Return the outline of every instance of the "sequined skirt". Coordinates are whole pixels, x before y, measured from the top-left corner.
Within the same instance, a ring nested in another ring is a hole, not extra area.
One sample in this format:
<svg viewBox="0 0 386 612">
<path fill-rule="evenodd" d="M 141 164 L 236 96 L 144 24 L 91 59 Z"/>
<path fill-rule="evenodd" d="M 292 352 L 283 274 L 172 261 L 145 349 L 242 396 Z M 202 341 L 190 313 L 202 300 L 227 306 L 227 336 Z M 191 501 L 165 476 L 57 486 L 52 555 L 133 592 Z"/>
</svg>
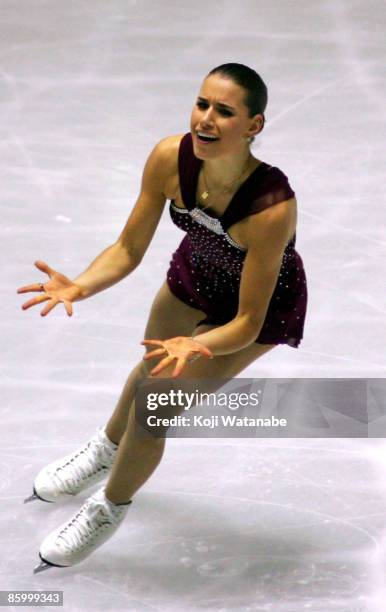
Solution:
<svg viewBox="0 0 386 612">
<path fill-rule="evenodd" d="M 188 305 L 204 312 L 208 316 L 199 323 L 222 325 L 233 319 L 237 315 L 240 276 L 228 273 L 227 270 L 217 268 L 201 258 L 192 249 L 187 235 L 173 255 L 167 275 L 167 282 L 170 289 L 175 296 Z M 307 306 L 307 285 L 303 262 L 294 248 L 284 257 L 277 283 L 270 302 L 264 322 L 256 342 L 266 344 L 286 344 L 296 348 L 302 339 Z M 255 293 L 258 295 L 258 286 Z"/>
</svg>

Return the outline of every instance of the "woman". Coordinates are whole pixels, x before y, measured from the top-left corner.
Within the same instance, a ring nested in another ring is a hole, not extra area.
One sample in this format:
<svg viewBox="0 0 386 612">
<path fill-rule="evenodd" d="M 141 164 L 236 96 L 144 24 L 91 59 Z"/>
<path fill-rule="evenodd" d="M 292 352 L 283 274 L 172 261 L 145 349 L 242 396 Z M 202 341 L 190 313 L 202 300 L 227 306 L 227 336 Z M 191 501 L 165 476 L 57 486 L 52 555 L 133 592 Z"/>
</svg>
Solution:
<svg viewBox="0 0 386 612">
<path fill-rule="evenodd" d="M 124 518 L 134 493 L 145 483 L 160 462 L 164 448 L 164 438 L 136 438 L 133 404 L 136 383 L 149 377 L 232 378 L 279 343 L 297 347 L 302 337 L 306 306 L 306 281 L 301 260 L 295 250 L 296 200 L 285 175 L 278 169 L 256 159 L 250 151 L 250 143 L 263 128 L 267 96 L 266 86 L 257 73 L 242 64 L 224 64 L 211 71 L 205 79 L 192 112 L 190 133 L 166 138 L 156 145 L 145 165 L 139 198 L 117 242 L 101 253 L 84 273 L 72 281 L 42 262 L 36 262 L 36 267 L 50 277 L 50 281 L 21 288 L 20 293 L 34 291 L 40 294 L 22 305 L 24 309 L 47 301 L 41 313 L 44 317 L 61 301 L 70 317 L 73 302 L 84 299 L 119 282 L 139 265 L 153 236 L 167 199 L 171 199 L 170 212 L 173 222 L 187 233 L 173 257 L 167 276 L 153 302 L 143 342 L 148 348 L 147 354 L 131 373 L 107 426 L 76 452 L 43 468 L 34 481 L 34 497 L 53 502 L 77 493 L 103 478 L 111 468 L 107 485 L 87 500 L 78 513 L 44 540 L 40 550 L 42 562 L 35 572 L 53 565 L 69 566 L 80 562 L 112 535 Z"/>
</svg>

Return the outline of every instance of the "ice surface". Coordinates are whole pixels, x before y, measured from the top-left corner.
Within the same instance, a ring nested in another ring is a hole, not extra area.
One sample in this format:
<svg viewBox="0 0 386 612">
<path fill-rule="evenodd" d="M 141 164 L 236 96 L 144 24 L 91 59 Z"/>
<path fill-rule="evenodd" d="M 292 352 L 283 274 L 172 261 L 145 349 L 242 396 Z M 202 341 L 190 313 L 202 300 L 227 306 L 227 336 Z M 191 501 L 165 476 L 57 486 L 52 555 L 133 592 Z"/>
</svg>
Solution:
<svg viewBox="0 0 386 612">
<path fill-rule="evenodd" d="M 66 611 L 107 610 L 138 612 L 208 611 L 289 612 L 381 612 L 385 610 L 384 551 L 386 445 L 383 440 L 170 440 L 165 458 L 156 473 L 136 497 L 127 520 L 115 537 L 81 566 L 31 575 L 41 540 L 80 505 L 81 497 L 59 507 L 38 503 L 22 506 L 38 469 L 88 438 L 108 418 L 128 373 L 142 355 L 141 341 L 147 313 L 181 235 L 164 212 L 155 238 L 139 269 L 121 284 L 77 306 L 71 320 L 59 308 L 43 320 L 35 309 L 22 313 L 16 287 L 42 279 L 32 263 L 39 258 L 73 277 L 119 235 L 138 193 L 144 160 L 155 143 L 166 135 L 188 131 L 190 110 L 202 78 L 214 65 L 234 60 L 254 66 L 268 83 L 270 95 L 266 128 L 253 147 L 257 157 L 281 167 L 289 177 L 299 202 L 298 248 L 306 267 L 310 300 L 304 340 L 298 350 L 280 346 L 244 371 L 246 377 L 384 377 L 386 344 L 385 307 L 386 209 L 384 205 L 386 108 L 384 5 L 380 0 L 278 1 L 161 2 L 132 0 L 95 1 L 0 0 L 0 151 L 2 262 L 1 336 L 2 340 L 0 490 L 1 502 L 1 589 L 63 589 Z"/>
</svg>

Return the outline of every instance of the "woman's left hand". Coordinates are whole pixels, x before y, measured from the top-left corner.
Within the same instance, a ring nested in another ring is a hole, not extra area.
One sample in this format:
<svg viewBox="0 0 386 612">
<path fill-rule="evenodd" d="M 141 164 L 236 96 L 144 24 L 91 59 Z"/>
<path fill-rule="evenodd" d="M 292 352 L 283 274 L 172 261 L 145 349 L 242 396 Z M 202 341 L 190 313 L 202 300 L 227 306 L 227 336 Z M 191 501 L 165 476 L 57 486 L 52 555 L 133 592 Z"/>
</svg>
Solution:
<svg viewBox="0 0 386 612">
<path fill-rule="evenodd" d="M 140 343 L 146 346 L 156 346 L 161 348 L 148 352 L 142 359 L 149 360 L 164 355 L 164 358 L 150 371 L 151 375 L 157 374 L 166 368 L 176 360 L 177 362 L 174 370 L 172 376 L 174 378 L 178 377 L 182 372 L 188 362 L 193 361 L 202 356 L 209 358 L 213 358 L 212 352 L 202 344 L 192 338 L 186 337 L 177 337 L 166 340 L 145 340 Z"/>
</svg>

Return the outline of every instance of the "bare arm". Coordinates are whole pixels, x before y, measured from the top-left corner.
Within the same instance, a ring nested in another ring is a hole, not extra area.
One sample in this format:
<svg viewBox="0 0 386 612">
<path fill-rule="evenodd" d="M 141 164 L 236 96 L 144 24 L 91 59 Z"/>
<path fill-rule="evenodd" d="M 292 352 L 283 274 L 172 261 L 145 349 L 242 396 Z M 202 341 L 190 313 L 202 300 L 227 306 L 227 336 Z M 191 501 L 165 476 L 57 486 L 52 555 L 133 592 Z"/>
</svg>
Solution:
<svg viewBox="0 0 386 612">
<path fill-rule="evenodd" d="M 179 138 L 174 136 L 165 139 L 156 145 L 146 163 L 143 174 L 140 194 L 131 214 L 122 232 L 117 241 L 106 249 L 90 264 L 88 268 L 73 281 L 41 261 L 35 262 L 37 268 L 48 275 L 50 280 L 45 283 L 36 283 L 18 289 L 18 293 L 39 292 L 38 296 L 31 299 L 21 306 L 24 310 L 43 302 L 48 302 L 40 313 L 44 316 L 50 312 L 58 303 L 64 303 L 68 316 L 73 315 L 72 303 L 89 297 L 115 284 L 121 280 L 137 267 L 147 249 L 159 222 L 166 201 L 165 190 L 166 183 L 170 176 L 176 170 Z"/>
<path fill-rule="evenodd" d="M 164 187 L 173 163 L 172 137 L 163 140 L 154 148 L 146 163 L 142 179 L 140 194 L 127 222 L 117 241 L 101 253 L 82 274 L 73 281 L 82 289 L 82 297 L 86 298 L 115 284 L 132 272 L 140 263 L 150 243 L 158 224 L 163 211 L 166 199 L 164 192 Z"/>
<path fill-rule="evenodd" d="M 228 323 L 210 331 L 195 336 L 195 340 L 201 343 L 211 351 L 213 355 L 219 355 L 232 353 L 242 349 L 253 343 L 261 330 L 278 277 L 285 248 L 289 238 L 289 228 L 296 203 L 293 199 L 274 206 L 256 215 L 250 217 L 246 229 L 246 239 L 248 250 L 243 269 L 239 293 L 239 307 L 236 317 Z"/>
</svg>

